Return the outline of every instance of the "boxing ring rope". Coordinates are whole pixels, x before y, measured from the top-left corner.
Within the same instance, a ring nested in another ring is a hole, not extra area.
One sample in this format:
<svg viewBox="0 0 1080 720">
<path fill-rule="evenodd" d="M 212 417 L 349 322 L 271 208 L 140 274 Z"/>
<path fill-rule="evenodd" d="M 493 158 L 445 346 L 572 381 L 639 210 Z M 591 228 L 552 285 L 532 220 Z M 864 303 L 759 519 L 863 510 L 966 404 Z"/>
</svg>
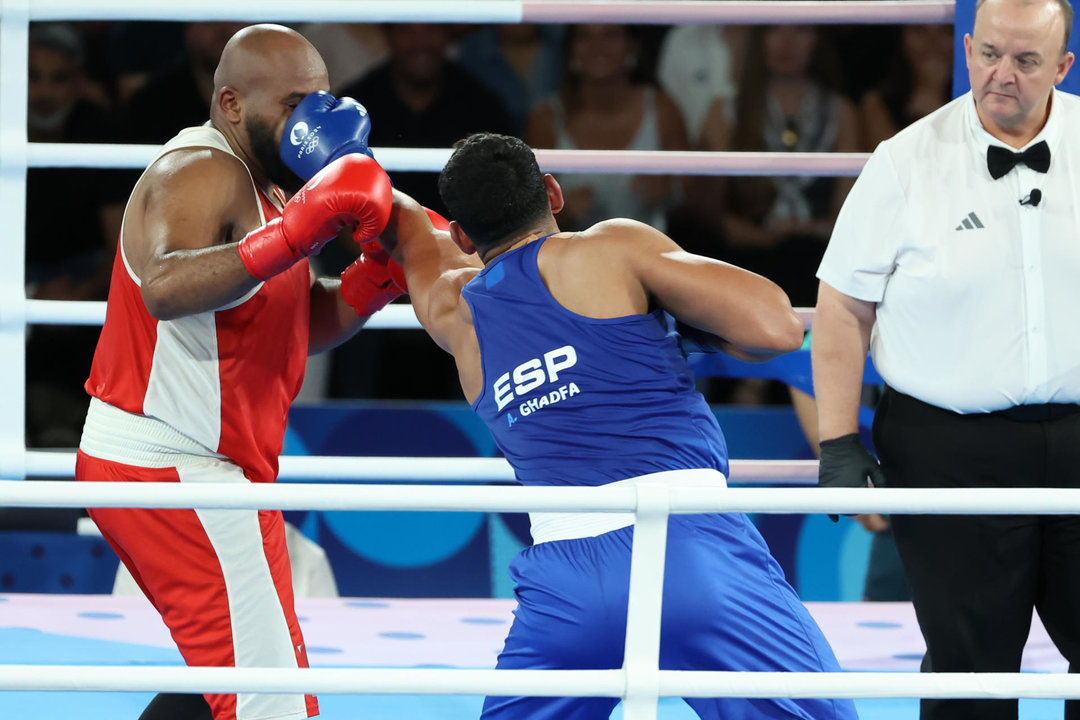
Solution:
<svg viewBox="0 0 1080 720">
<path fill-rule="evenodd" d="M 799 489 L 792 490 L 672 488 L 644 483 L 635 487 L 583 488 L 294 485 L 214 485 L 79 483 L 38 480 L 0 483 L 0 505 L 44 507 L 180 507 L 401 510 L 490 512 L 557 511 L 633 512 L 635 518 L 624 668 L 605 671 L 522 671 L 394 669 L 133 668 L 50 666 L 0 666 L 0 690 L 103 690 L 205 692 L 569 695 L 623 697 L 626 720 L 655 719 L 658 697 L 1080 697 L 1080 677 L 1074 675 L 676 672 L 657 669 L 666 523 L 670 513 L 759 512 L 1058 514 L 1080 512 L 1080 490 L 913 490 Z M 153 146 L 86 146 L 30 144 L 26 136 L 29 20 L 188 20 L 562 23 L 599 21 L 629 23 L 898 23 L 951 22 L 954 8 L 952 1 L 639 2 L 503 1 L 452 3 L 430 0 L 311 0 L 301 3 L 267 0 L 192 0 L 176 5 L 114 0 L 106 5 L 73 0 L 0 0 L 0 244 L 6 256 L 0 267 L 0 372 L 9 384 L 0 414 L 0 477 L 71 475 L 72 454 L 25 449 L 25 342 L 28 323 L 100 325 L 104 304 L 27 301 L 23 283 L 26 168 L 31 167 L 143 167 L 155 151 Z M 548 171 L 750 175 L 804 174 L 855 175 L 866 155 L 726 153 L 642 153 L 538 151 L 541 166 Z M 282 478 L 343 479 L 500 480 L 513 479 L 505 460 L 481 458 L 365 458 L 362 469 L 354 458 L 282 458 Z M 379 158 L 389 170 L 439 169 L 449 152 L 379 147 Z M 372 320 L 368 327 L 417 327 L 407 306 L 398 306 Z M 784 469 L 809 480 L 815 474 L 816 462 Z M 763 463 L 745 463 L 744 472 L 767 478 Z M 738 479 L 740 464 L 733 461 L 733 479 Z"/>
<path fill-rule="evenodd" d="M 860 513 L 953 515 L 957 514 L 1038 515 L 1080 514 L 1080 488 L 980 488 L 978 492 L 955 488 L 912 489 L 908 488 L 792 488 L 781 491 L 768 488 L 676 487 L 644 482 L 632 486 L 604 487 L 435 486 L 237 483 L 128 483 L 79 481 L 28 480 L 19 482 L 0 482 L 0 507 L 119 507 L 371 511 L 472 512 L 516 513 L 532 511 L 641 513 L 643 503 L 650 504 L 646 519 L 651 522 L 656 514 L 664 524 L 669 514 L 748 512 L 771 514 L 812 513 L 856 514 Z M 642 498 L 641 488 L 660 489 L 664 497 Z"/>
<path fill-rule="evenodd" d="M 410 695 L 495 695 L 624 697 L 628 690 L 625 673 L 620 670 L 503 670 L 409 669 L 405 680 L 402 670 L 371 668 L 318 668 L 298 669 L 260 668 L 0 665 L 0 691 L 30 691 L 229 692 Z M 1072 674 L 955 673 L 951 674 L 866 672 L 848 673 L 657 671 L 658 697 L 703 697 L 883 698 L 882 688 L 888 687 L 886 698 L 943 698 L 960 697 L 977 699 L 1066 698 L 1080 696 L 1080 676 Z"/>
<path fill-rule="evenodd" d="M 514 473 L 504 458 L 459 457 L 366 457 L 363 463 L 357 463 L 355 457 L 283 455 L 280 459 L 279 479 L 295 481 L 346 481 L 377 480 L 414 483 L 421 482 L 515 482 Z M 817 483 L 817 460 L 734 460 L 730 461 L 730 481 L 738 483 L 760 483 L 796 479 L 808 484 Z M 66 451 L 29 450 L 26 454 L 25 474 L 36 478 L 73 477 L 75 465 L 75 453 Z"/>
<path fill-rule="evenodd" d="M 36 0 L 29 6 L 31 20 L 112 20 L 197 21 L 223 20 L 258 22 L 272 20 L 280 22 L 324 21 L 355 22 L 583 23 L 672 24 L 829 23 L 948 23 L 953 20 L 955 3 L 951 0 L 723 0 L 668 0 L 662 2 L 575 0 L 488 0 L 461 4 L 440 0 L 306 0 L 302 4 L 284 0 L 232 0 L 226 4 L 215 0 L 188 0 L 182 4 L 146 3 L 142 0 L 113 0 L 106 4 L 87 3 L 83 0 Z"/>
<path fill-rule="evenodd" d="M 729 511 L 908 512 L 947 514 L 964 512 L 1057 514 L 1080 511 L 1080 489 L 985 489 L 974 495 L 967 489 L 805 489 L 784 491 L 669 486 L 644 482 L 632 487 L 468 487 L 464 488 L 207 483 L 203 484 L 28 481 L 0 484 L 0 504 L 19 506 L 164 507 L 456 511 L 476 512 L 565 511 L 628 512 L 635 513 L 624 665 L 620 671 L 573 671 L 304 669 L 71 667 L 38 665 L 0 667 L 0 689 L 210 692 L 214 691 L 497 695 L 622 697 L 626 720 L 654 720 L 659 697 L 888 697 L 1063 698 L 1080 697 L 1080 676 L 1065 674 L 1027 675 L 1014 674 L 772 673 L 660 671 L 658 665 L 667 519 L 671 513 Z"/>
</svg>

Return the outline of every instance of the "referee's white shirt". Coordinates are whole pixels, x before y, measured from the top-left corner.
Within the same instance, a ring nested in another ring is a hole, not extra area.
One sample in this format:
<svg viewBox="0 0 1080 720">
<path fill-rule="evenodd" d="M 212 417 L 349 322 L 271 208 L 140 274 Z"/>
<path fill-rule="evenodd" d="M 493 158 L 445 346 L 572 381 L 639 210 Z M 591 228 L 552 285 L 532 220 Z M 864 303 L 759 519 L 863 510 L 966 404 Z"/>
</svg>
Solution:
<svg viewBox="0 0 1080 720">
<path fill-rule="evenodd" d="M 1080 403 L 1080 130 L 1080 97 L 1054 90 L 1047 124 L 1025 148 L 1046 139 L 1051 152 L 1050 170 L 1043 175 L 1021 164 L 996 181 L 989 174 L 986 157 L 989 144 L 1006 147 L 983 129 L 969 92 L 878 145 L 844 203 L 817 277 L 849 297 L 877 303 L 877 319 L 871 338 L 872 359 L 885 381 L 899 391 L 936 406 L 963 413 L 987 412 L 1023 404 Z M 1035 188 L 1043 194 L 1038 206 L 1020 203 Z"/>
</svg>

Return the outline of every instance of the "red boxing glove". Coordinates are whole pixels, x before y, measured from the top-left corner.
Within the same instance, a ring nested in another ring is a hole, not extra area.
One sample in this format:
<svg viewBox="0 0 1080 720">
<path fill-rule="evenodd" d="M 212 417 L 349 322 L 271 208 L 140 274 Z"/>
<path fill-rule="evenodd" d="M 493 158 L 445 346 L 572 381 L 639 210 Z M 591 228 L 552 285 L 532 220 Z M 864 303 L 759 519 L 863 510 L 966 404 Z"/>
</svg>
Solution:
<svg viewBox="0 0 1080 720">
<path fill-rule="evenodd" d="M 362 254 L 381 264 L 386 264 L 391 261 L 389 253 L 385 250 L 376 237 L 362 237 L 358 228 L 353 235 L 353 239 L 359 244 Z M 433 225 L 437 230 L 449 231 L 449 222 L 438 213 L 428 208 L 423 207 Z M 398 282 L 403 289 L 407 286 L 402 282 Z"/>
<path fill-rule="evenodd" d="M 341 275 L 341 288 L 343 299 L 361 316 L 370 316 L 401 295 L 408 292 L 403 269 L 380 244 L 377 237 L 361 234 L 359 227 L 353 236 L 362 249 L 361 257 L 347 268 Z M 424 208 L 433 225 L 439 230 L 448 230 L 450 223 L 435 211 Z"/>
<path fill-rule="evenodd" d="M 245 267 L 255 279 L 265 280 L 284 271 L 303 258 L 316 253 L 344 227 L 356 224 L 355 237 L 374 238 L 385 228 L 390 216 L 392 200 L 392 186 L 386 172 L 372 159 L 360 154 L 349 154 L 333 162 L 314 176 L 284 207 L 282 216 L 251 232 L 240 241 L 238 251 Z"/>
<path fill-rule="evenodd" d="M 385 256 L 385 261 L 363 254 L 341 274 L 341 289 L 343 300 L 353 308 L 358 316 L 370 316 L 407 291 L 403 269 L 380 248 L 380 252 Z"/>
</svg>

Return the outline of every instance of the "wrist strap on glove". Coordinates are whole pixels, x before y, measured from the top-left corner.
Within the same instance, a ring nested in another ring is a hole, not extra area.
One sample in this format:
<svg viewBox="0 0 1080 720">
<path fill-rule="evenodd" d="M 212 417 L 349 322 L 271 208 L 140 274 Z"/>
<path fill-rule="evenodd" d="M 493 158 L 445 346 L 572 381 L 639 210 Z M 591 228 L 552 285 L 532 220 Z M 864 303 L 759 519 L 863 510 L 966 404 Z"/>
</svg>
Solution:
<svg viewBox="0 0 1080 720">
<path fill-rule="evenodd" d="M 385 264 L 362 253 L 360 258 L 345 269 L 341 276 L 341 290 L 343 299 L 354 309 L 358 316 L 370 316 L 407 291 L 402 267 L 387 256 Z"/>
<path fill-rule="evenodd" d="M 301 259 L 303 255 L 289 245 L 282 230 L 282 218 L 276 218 L 265 225 L 249 233 L 239 242 L 238 251 L 242 262 L 249 273 L 258 280 L 264 281 L 285 271 Z"/>
</svg>

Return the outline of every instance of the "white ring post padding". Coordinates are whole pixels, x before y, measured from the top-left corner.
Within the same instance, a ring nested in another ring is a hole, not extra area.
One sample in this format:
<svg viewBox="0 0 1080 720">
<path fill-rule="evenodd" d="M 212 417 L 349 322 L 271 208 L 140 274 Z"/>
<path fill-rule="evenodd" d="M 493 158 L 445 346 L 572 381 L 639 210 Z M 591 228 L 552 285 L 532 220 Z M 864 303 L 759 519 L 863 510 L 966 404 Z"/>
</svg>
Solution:
<svg viewBox="0 0 1080 720">
<path fill-rule="evenodd" d="M 595 22 L 651 24 L 844 23 L 949 23 L 955 15 L 955 4 L 950 0 L 802 0 L 794 2 L 771 0 L 748 0 L 719 2 L 700 0 L 667 0 L 663 2 L 628 2 L 560 0 L 486 0 L 482 2 L 456 3 L 443 0 L 310 0 L 295 3 L 288 0 L 232 0 L 227 3 L 210 0 L 188 0 L 182 3 L 147 3 L 143 0 L 113 0 L 108 3 L 88 3 L 83 0 L 37 0 L 33 5 L 32 20 L 124 20 L 129 19 L 173 21 L 215 20 L 299 22 L 303 21 L 374 22 L 567 23 Z"/>
<path fill-rule="evenodd" d="M 636 515 L 633 533 L 623 670 L 626 676 L 627 693 L 623 702 L 623 720 L 656 720 L 659 695 L 659 663 L 664 573 L 669 512 L 669 488 L 664 484 L 643 482 L 635 486 L 637 498 Z"/>
<path fill-rule="evenodd" d="M 290 669 L 274 668 L 87 666 L 54 665 L 0 665 L 0 691 L 87 691 L 124 692 L 376 694 L 574 696 L 622 697 L 625 692 L 623 672 L 619 670 L 507 670 L 392 668 L 322 668 Z M 846 673 L 691 671 L 658 671 L 660 697 L 907 698 L 963 698 L 986 699 L 1046 698 L 1080 698 L 1080 674 L 941 673 L 871 672 Z"/>
<path fill-rule="evenodd" d="M 602 150 L 575 150 L 535 149 L 538 165 L 544 172 L 563 173 L 614 173 L 745 176 L 796 175 L 832 176 L 857 176 L 870 154 L 825 152 L 811 153 Z M 84 167 L 142 169 L 152 160 L 159 147 L 153 145 L 30 143 L 27 158 L 29 167 Z M 374 147 L 373 152 L 382 166 L 389 171 L 441 171 L 453 151 L 447 148 Z"/>
<path fill-rule="evenodd" d="M 287 456 L 280 457 L 279 480 L 311 480 L 376 480 L 402 482 L 474 482 L 515 481 L 514 472 L 504 458 L 435 457 L 355 457 L 333 456 Z M 730 481 L 744 483 L 761 483 L 796 480 L 809 483 L 817 483 L 817 460 L 730 460 Z M 28 475 L 36 477 L 72 477 L 75 469 L 75 454 L 70 452 L 31 450 L 27 452 L 26 469 Z"/>
<path fill-rule="evenodd" d="M 632 486 L 564 487 L 297 484 L 283 483 L 188 483 L 21 480 L 0 482 L 0 507 L 114 507 L 239 509 L 496 512 L 635 512 L 638 498 Z M 1080 489 L 1038 488 L 921 489 L 899 488 L 728 488 L 670 487 L 670 512 L 680 514 L 735 512 L 783 514 L 808 513 L 853 514 L 862 513 L 1040 515 L 1080 514 Z"/>
<path fill-rule="evenodd" d="M 24 474 L 25 442 L 25 349 L 26 345 L 25 242 L 27 150 L 28 56 L 29 0 L 0 0 L 0 86 L 2 93 L 0 104 L 0 248 L 4 259 L 0 266 L 0 375 L 5 385 L 0 402 L 0 477 L 20 477 Z"/>
</svg>

